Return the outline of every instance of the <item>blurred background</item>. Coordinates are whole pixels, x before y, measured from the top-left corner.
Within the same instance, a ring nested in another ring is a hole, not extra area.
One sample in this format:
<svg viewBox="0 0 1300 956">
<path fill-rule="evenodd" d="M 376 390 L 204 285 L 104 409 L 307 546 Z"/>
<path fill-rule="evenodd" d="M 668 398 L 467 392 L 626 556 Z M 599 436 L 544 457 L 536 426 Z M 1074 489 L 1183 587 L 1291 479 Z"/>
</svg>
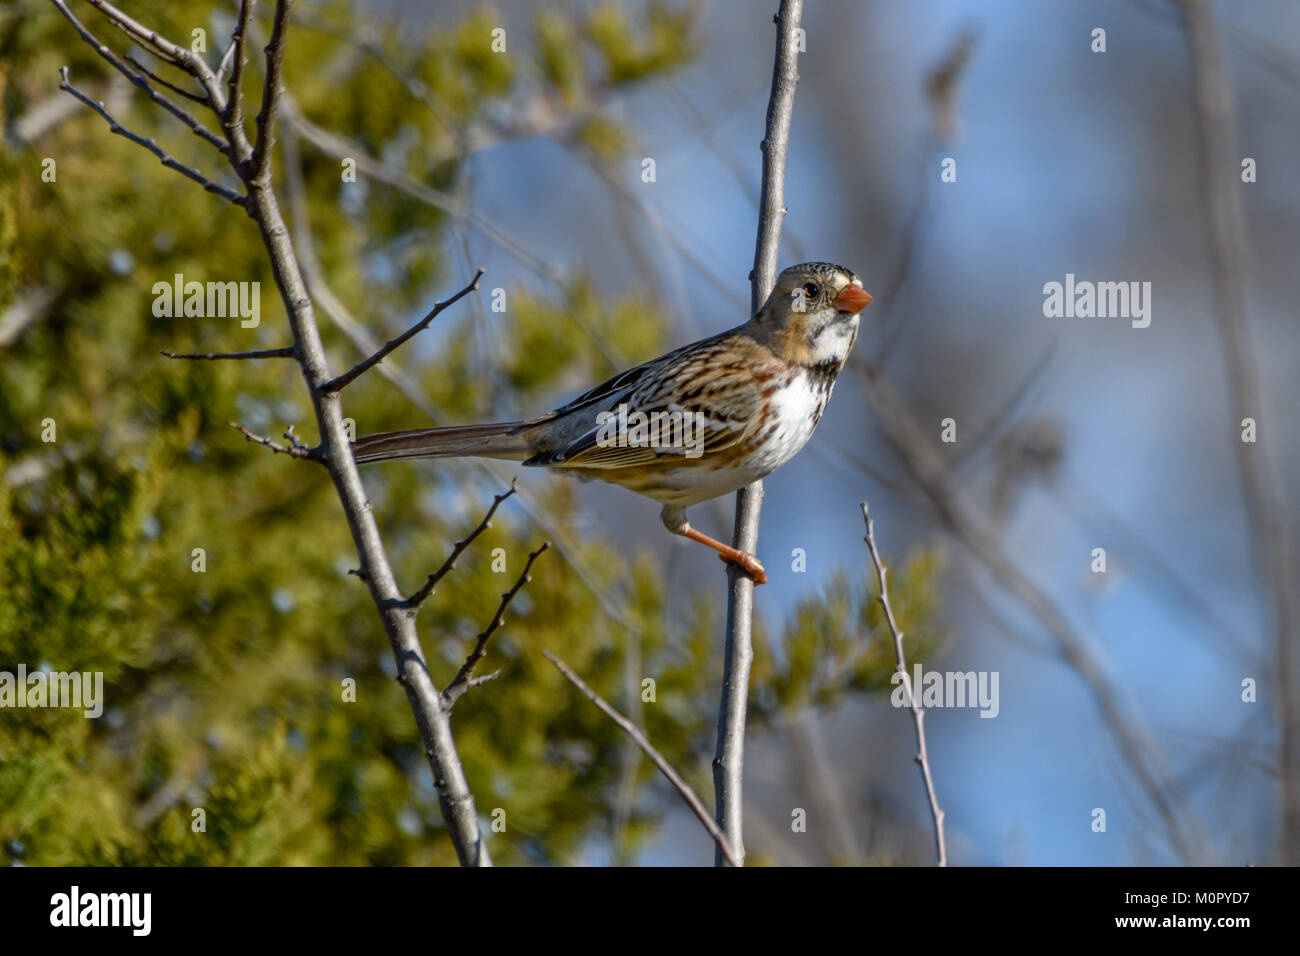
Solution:
<svg viewBox="0 0 1300 956">
<path fill-rule="evenodd" d="M 888 703 L 894 651 L 876 606 L 859 505 L 869 501 L 910 659 L 930 670 L 998 672 L 999 714 L 933 709 L 927 718 L 930 758 L 954 864 L 1091 865 L 1300 862 L 1300 758 L 1285 725 L 1297 708 L 1295 562 L 1297 288 L 1300 6 L 1281 0 L 1184 6 L 1164 0 L 1002 2 L 810 2 L 789 151 L 781 266 L 814 258 L 848 265 L 872 294 L 855 353 L 812 443 L 767 483 L 759 547 L 771 582 L 756 592 L 757 645 L 746 770 L 746 845 L 754 864 L 930 864 L 934 846 L 909 715 Z M 317 470 L 247 445 L 225 422 L 315 442 L 312 412 L 292 363 L 169 363 L 158 352 L 279 347 L 289 335 L 260 242 L 248 218 L 160 165 L 58 89 L 58 67 L 130 126 L 219 177 L 219 158 L 110 71 L 48 2 L 0 4 L 4 132 L 0 183 L 0 666 L 105 672 L 106 714 L 0 710 L 0 859 L 10 863 L 453 863 L 417 734 L 369 599 L 332 489 Z M 346 395 L 358 433 L 534 415 L 626 366 L 746 320 L 775 9 L 749 3 L 301 3 L 290 30 L 276 180 L 335 368 L 348 366 L 485 268 L 482 289 Z M 504 674 L 460 702 L 452 723 L 480 813 L 506 812 L 490 852 L 505 864 L 701 864 L 711 857 L 710 839 L 638 752 L 540 657 L 550 647 L 640 725 L 709 802 L 727 586 L 715 556 L 664 533 L 652 501 L 500 463 L 398 463 L 364 472 L 401 583 L 413 590 L 517 474 L 521 490 L 441 586 L 420 619 L 427 654 L 448 681 L 505 589 L 490 552 L 504 547 L 511 581 L 540 540 L 552 540 L 484 662 Z M 179 274 L 200 281 L 261 281 L 262 322 L 154 317 L 152 285 Z M 1044 285 L 1090 280 L 1151 283 L 1151 322 L 1044 317 Z M 124 8 L 179 42 L 202 27 L 214 63 L 234 22 L 231 3 L 124 3 Z M 732 501 L 693 510 L 696 526 L 729 538 Z M 73 12 L 121 53 L 131 45 L 86 3 Z M 191 833 L 191 808 L 202 806 L 209 832 Z"/>
</svg>

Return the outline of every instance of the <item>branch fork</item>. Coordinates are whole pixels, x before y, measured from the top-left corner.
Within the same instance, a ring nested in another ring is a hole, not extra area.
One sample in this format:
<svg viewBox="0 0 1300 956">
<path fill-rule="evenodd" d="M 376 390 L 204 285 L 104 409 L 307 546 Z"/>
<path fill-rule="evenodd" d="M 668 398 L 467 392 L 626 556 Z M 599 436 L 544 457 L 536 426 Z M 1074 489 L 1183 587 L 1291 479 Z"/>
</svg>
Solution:
<svg viewBox="0 0 1300 956">
<path fill-rule="evenodd" d="M 531 579 L 530 570 L 535 560 L 551 546 L 548 540 L 529 556 L 523 571 L 510 589 L 502 594 L 500 603 L 493 617 L 487 626 L 478 636 L 473 650 L 455 677 L 442 693 L 442 698 L 448 710 L 471 687 L 477 685 L 472 673 L 485 654 L 487 645 L 493 635 L 505 622 L 505 612 L 517 594 Z M 483 683 L 497 675 L 493 674 L 476 682 Z"/>
</svg>

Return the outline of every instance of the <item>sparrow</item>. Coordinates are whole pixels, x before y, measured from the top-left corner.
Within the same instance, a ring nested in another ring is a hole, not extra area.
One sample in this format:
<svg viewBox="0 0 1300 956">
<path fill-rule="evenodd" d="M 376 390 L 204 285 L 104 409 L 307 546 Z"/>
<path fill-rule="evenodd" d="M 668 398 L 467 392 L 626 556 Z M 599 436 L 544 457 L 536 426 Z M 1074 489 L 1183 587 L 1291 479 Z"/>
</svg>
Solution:
<svg viewBox="0 0 1300 956">
<path fill-rule="evenodd" d="M 402 459 L 468 457 L 506 459 L 618 485 L 662 503 L 661 520 L 669 531 L 709 546 L 760 584 L 766 583 L 766 571 L 755 555 L 731 547 L 691 527 L 685 514 L 688 507 L 730 493 L 763 478 L 790 460 L 808 441 L 820 419 L 857 336 L 860 312 L 871 300 L 857 275 L 842 266 L 812 261 L 784 269 L 763 306 L 745 323 L 624 371 L 553 411 L 525 421 L 407 430 L 361 437 L 351 446 L 358 464 Z"/>
</svg>

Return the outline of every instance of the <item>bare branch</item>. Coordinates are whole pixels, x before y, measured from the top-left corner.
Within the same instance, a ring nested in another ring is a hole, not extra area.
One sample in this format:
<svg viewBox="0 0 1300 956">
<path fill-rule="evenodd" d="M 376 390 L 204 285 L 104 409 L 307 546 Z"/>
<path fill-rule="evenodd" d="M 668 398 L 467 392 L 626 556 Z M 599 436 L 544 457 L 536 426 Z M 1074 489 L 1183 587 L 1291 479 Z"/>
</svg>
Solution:
<svg viewBox="0 0 1300 956">
<path fill-rule="evenodd" d="M 164 58 L 197 76 L 194 63 L 197 58 L 197 54 L 164 38 L 157 32 L 144 26 L 105 0 L 87 0 L 88 3 L 109 17 L 111 23 L 136 40 L 151 47 Z"/>
<path fill-rule="evenodd" d="M 475 647 L 456 676 L 443 692 L 442 696 L 448 707 L 453 704 L 470 688 L 474 668 L 485 654 L 488 642 L 497 629 L 503 625 L 505 612 L 516 595 L 531 579 L 530 570 L 535 560 L 551 546 L 548 540 L 529 556 L 524 569 L 512 587 L 502 595 L 501 601 L 492 619 L 476 641 Z"/>
<path fill-rule="evenodd" d="M 237 135 L 246 139 L 244 132 L 242 108 L 243 86 L 243 78 L 246 61 L 245 52 L 252 8 L 254 0 L 241 0 L 239 14 L 230 44 L 219 68 L 218 77 L 224 72 L 223 67 L 227 66 L 227 56 L 234 56 L 230 63 L 231 77 L 228 89 L 228 98 L 221 112 L 222 125 L 232 137 Z"/>
<path fill-rule="evenodd" d="M 1250 257 L 1246 228 L 1235 105 L 1227 67 L 1219 44 L 1218 21 L 1213 6 L 1202 0 L 1178 0 L 1185 11 L 1193 65 L 1204 195 L 1212 242 L 1217 319 L 1231 398 L 1232 419 L 1229 436 L 1249 417 L 1275 439 L 1289 432 L 1282 419 L 1270 426 L 1256 361 L 1251 347 L 1247 305 L 1247 268 Z M 1255 444 L 1241 441 L 1234 435 L 1227 439 L 1233 446 L 1252 539 L 1252 560 L 1264 600 L 1269 601 L 1273 640 L 1273 669 L 1277 683 L 1276 708 L 1279 731 L 1279 766 L 1281 778 L 1279 864 L 1300 864 L 1300 642 L 1300 597 L 1296 552 L 1291 532 L 1292 520 L 1268 435 Z"/>
<path fill-rule="evenodd" d="M 160 354 L 172 359 L 203 360 L 243 360 L 273 358 L 293 358 L 297 356 L 292 346 L 282 348 L 239 352 L 217 353 L 176 353 L 161 349 Z"/>
<path fill-rule="evenodd" d="M 743 839 L 743 754 L 752 648 L 753 581 L 733 564 L 730 568 L 723 683 L 716 750 L 713 765 L 717 822 L 722 827 L 739 863 L 745 859 Z M 751 276 L 751 313 L 757 312 L 775 284 L 781 224 L 784 214 L 784 179 L 794 95 L 797 82 L 798 33 L 801 27 L 803 0 L 782 0 L 777 16 L 776 47 L 764 139 L 762 143 L 763 173 L 754 266 Z M 733 547 L 753 554 L 757 548 L 759 518 L 763 493 L 762 482 L 756 482 L 737 493 Z M 715 857 L 716 866 L 724 863 L 720 847 Z"/>
<path fill-rule="evenodd" d="M 544 656 L 600 710 L 628 734 L 677 791 L 693 814 L 702 824 L 713 839 L 726 865 L 736 867 L 742 866 L 743 862 L 736 856 L 726 836 L 718 825 L 710 816 L 706 807 L 690 786 L 672 767 L 635 724 L 625 717 L 602 698 L 560 659 L 548 650 L 543 650 Z"/>
<path fill-rule="evenodd" d="M 260 179 L 268 173 L 271 148 L 274 134 L 274 128 L 281 98 L 281 85 L 287 21 L 293 0 L 277 0 L 270 40 L 264 50 L 266 59 L 265 83 L 261 107 L 256 121 L 257 129 L 257 141 L 249 164 L 248 179 Z M 241 19 L 245 14 L 241 8 Z"/>
<path fill-rule="evenodd" d="M 71 85 L 68 78 L 68 68 L 65 66 L 60 69 L 61 80 L 59 88 L 69 93 L 101 115 L 109 124 L 110 131 L 127 139 L 143 147 L 157 156 L 164 166 L 173 169 L 202 186 L 207 191 L 215 194 L 242 208 L 245 204 L 245 198 L 229 189 L 214 182 L 196 170 L 178 161 L 162 150 L 155 140 L 145 138 L 121 126 L 103 104 L 93 100 Z"/>
<path fill-rule="evenodd" d="M 191 131 L 224 155 L 230 155 L 229 145 L 197 120 L 190 112 L 179 106 L 153 88 L 139 70 L 152 74 L 139 64 L 130 61 L 139 69 L 133 69 L 110 48 L 91 33 L 71 11 L 63 0 L 50 0 L 56 9 L 67 19 L 85 42 L 93 48 L 105 60 L 132 83 L 146 93 L 150 99 L 184 123 Z M 164 80 L 159 81 L 184 95 L 197 98 Z"/>
<path fill-rule="evenodd" d="M 476 538 L 491 526 L 491 520 L 500 504 L 516 493 L 517 487 L 516 482 L 512 480 L 511 487 L 504 492 L 495 496 L 492 504 L 478 525 L 464 538 L 456 542 L 452 550 L 440 568 L 429 575 L 424 585 L 403 603 L 407 606 L 414 609 L 419 609 L 432 593 L 439 582 L 450 571 L 461 554 Z"/>
<path fill-rule="evenodd" d="M 324 463 L 321 454 L 317 451 L 295 442 L 289 445 L 283 445 L 253 432 L 241 424 L 231 421 L 227 424 L 242 433 L 247 440 L 264 446 L 277 453 L 288 455 L 294 458 L 311 460 L 320 463 Z"/>
<path fill-rule="evenodd" d="M 186 98 L 205 106 L 209 106 L 210 102 L 207 96 L 198 94 L 188 91 L 155 73 L 128 53 L 123 58 L 141 73 L 162 86 Z"/>
<path fill-rule="evenodd" d="M 267 166 L 265 176 L 248 176 L 252 150 L 235 108 L 227 110 L 227 98 L 210 66 L 200 57 L 145 28 L 103 0 L 87 0 L 111 18 L 115 25 L 198 79 L 219 115 L 231 145 L 230 163 L 249 188 L 247 197 L 231 196 L 257 224 L 288 316 L 297 355 L 321 433 L 321 443 L 316 449 L 307 449 L 290 436 L 290 446 L 279 445 L 231 422 L 247 438 L 283 454 L 317 461 L 327 466 L 360 559 L 359 577 L 364 581 L 384 625 L 397 666 L 398 676 L 417 724 L 448 833 L 462 865 L 491 866 L 492 860 L 479 826 L 474 797 L 469 788 L 451 729 L 450 709 L 432 681 L 415 626 L 414 616 L 405 608 L 355 462 L 352 457 L 339 399 L 320 390 L 332 377 L 312 306 Z M 276 99 L 283 94 L 276 80 L 266 89 L 272 101 L 263 103 L 265 120 L 274 121 Z M 239 35 L 252 28 L 248 8 L 251 0 L 241 5 Z M 243 55 L 237 48 L 234 70 Z M 284 46 L 282 19 L 282 28 L 277 47 Z M 207 181 L 199 177 L 195 180 L 209 188 Z"/>
<path fill-rule="evenodd" d="M 470 679 L 466 684 L 467 689 L 477 687 L 499 678 L 503 672 L 501 668 L 488 674 Z"/>
<path fill-rule="evenodd" d="M 200 55 L 161 36 L 158 32 L 144 26 L 105 0 L 86 0 L 93 6 L 109 17 L 111 24 L 170 64 L 195 77 L 205 91 L 210 106 L 223 120 L 222 124 L 230 144 L 230 157 L 237 173 L 241 173 L 241 167 L 251 151 L 242 127 L 225 122 L 226 98 L 213 72 Z"/>
<path fill-rule="evenodd" d="M 874 523 L 869 514 L 867 502 L 862 502 L 861 507 L 866 529 L 865 540 L 876 572 L 879 590 L 878 600 L 883 610 L 888 627 L 893 638 L 897 670 L 906 693 L 906 699 L 913 715 L 918 749 L 915 759 L 921 770 L 934 824 L 939 867 L 947 867 L 946 841 L 944 824 L 945 814 L 939 805 L 928 758 L 924 725 L 925 712 L 916 700 L 907 666 L 903 643 L 904 634 L 898 627 L 889 599 L 886 580 L 887 570 L 879 554 L 874 537 Z"/>
<path fill-rule="evenodd" d="M 447 300 L 436 302 L 434 308 L 419 321 L 401 335 L 389 341 L 381 348 L 345 373 L 325 383 L 320 387 L 322 394 L 335 395 L 357 378 L 428 326 L 439 314 L 472 291 L 477 289 L 479 281 L 485 272 L 480 268 L 471 282 Z"/>
<path fill-rule="evenodd" d="M 215 76 L 218 82 L 222 82 L 232 68 L 235 55 L 238 49 L 239 42 L 243 35 L 244 13 L 247 3 L 241 1 L 241 14 L 236 29 L 227 45 L 219 62 Z"/>
<path fill-rule="evenodd" d="M 14 302 L 0 315 L 0 348 L 5 348 L 13 344 L 25 333 L 28 328 L 40 321 L 49 313 L 61 292 L 59 287 L 51 285 L 38 287 L 18 296 Z"/>
</svg>

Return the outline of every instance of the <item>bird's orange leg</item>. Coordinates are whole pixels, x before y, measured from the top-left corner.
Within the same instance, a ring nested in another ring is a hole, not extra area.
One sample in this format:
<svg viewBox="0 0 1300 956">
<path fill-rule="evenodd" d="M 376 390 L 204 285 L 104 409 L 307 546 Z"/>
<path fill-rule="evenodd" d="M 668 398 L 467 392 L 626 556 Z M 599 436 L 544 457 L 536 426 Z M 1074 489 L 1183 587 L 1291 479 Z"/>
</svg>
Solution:
<svg viewBox="0 0 1300 956">
<path fill-rule="evenodd" d="M 755 555 L 736 549 L 708 536 L 684 523 L 679 533 L 688 538 L 705 545 L 717 551 L 723 561 L 736 564 L 753 580 L 756 586 L 768 582 L 764 567 Z"/>
</svg>

